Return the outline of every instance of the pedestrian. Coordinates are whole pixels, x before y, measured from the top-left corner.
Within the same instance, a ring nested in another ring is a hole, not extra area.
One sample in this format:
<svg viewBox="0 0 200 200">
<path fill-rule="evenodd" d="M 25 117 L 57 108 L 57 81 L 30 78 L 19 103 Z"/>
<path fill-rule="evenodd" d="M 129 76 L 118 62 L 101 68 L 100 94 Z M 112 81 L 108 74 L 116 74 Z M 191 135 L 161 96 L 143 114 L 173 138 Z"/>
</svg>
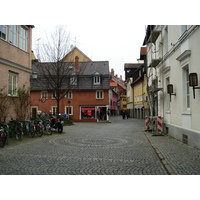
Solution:
<svg viewBox="0 0 200 200">
<path fill-rule="evenodd" d="M 122 118 L 125 119 L 125 112 L 126 111 L 122 110 Z"/>
<path fill-rule="evenodd" d="M 129 109 L 128 111 L 127 109 L 126 114 L 127 120 L 129 117 Z"/>
</svg>

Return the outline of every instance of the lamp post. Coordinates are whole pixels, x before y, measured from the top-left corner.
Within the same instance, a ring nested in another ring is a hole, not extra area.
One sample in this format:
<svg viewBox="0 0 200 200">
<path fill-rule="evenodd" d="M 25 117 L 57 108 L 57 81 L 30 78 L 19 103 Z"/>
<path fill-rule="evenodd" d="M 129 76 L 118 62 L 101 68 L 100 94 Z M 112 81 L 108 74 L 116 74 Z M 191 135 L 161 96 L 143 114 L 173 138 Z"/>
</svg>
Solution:
<svg viewBox="0 0 200 200">
<path fill-rule="evenodd" d="M 170 103 L 171 101 L 171 95 L 176 95 L 176 93 L 173 93 L 173 84 L 168 84 L 167 87 L 167 92 L 170 96 Z"/>
<path fill-rule="evenodd" d="M 195 87 L 198 86 L 198 77 L 197 73 L 190 73 L 189 76 L 189 86 L 192 87 L 193 87 L 193 97 L 195 100 L 195 89 L 200 89 L 200 87 Z"/>
</svg>

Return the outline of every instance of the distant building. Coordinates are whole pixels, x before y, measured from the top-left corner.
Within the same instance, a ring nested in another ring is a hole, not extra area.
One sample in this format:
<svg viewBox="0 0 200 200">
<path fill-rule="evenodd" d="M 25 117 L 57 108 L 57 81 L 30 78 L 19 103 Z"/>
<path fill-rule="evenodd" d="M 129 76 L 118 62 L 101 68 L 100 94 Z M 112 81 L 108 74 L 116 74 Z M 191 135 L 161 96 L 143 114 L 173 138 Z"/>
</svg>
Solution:
<svg viewBox="0 0 200 200">
<path fill-rule="evenodd" d="M 118 76 L 114 74 L 114 69 L 111 69 L 110 76 L 110 111 L 111 115 L 116 116 L 114 115 L 118 115 L 122 112 L 120 111 L 124 109 L 126 110 L 126 88 L 125 83 L 122 79 L 122 76 L 118 77 Z"/>
<path fill-rule="evenodd" d="M 64 98 L 60 102 L 60 114 L 69 114 L 71 119 L 74 121 L 82 121 L 95 122 L 101 120 L 109 120 L 108 110 L 109 108 L 109 90 L 110 86 L 109 81 L 109 65 L 108 61 L 92 61 L 76 47 L 68 53 L 62 61 L 65 66 L 70 68 L 72 73 L 66 76 L 66 93 Z M 40 72 L 37 67 L 33 63 L 33 72 L 37 72 L 38 75 L 37 78 L 31 78 L 31 103 L 32 117 L 36 117 L 38 113 L 56 114 L 56 102 L 51 93 L 47 88 L 45 89 L 42 84 L 39 84 L 42 79 Z M 73 71 L 81 69 L 81 73 L 77 77 L 73 75 Z M 73 84 L 73 86 L 69 91 L 69 85 Z M 71 82 L 72 78 L 76 78 L 76 81 Z M 48 63 L 40 63 L 43 65 L 48 65 Z"/>
</svg>

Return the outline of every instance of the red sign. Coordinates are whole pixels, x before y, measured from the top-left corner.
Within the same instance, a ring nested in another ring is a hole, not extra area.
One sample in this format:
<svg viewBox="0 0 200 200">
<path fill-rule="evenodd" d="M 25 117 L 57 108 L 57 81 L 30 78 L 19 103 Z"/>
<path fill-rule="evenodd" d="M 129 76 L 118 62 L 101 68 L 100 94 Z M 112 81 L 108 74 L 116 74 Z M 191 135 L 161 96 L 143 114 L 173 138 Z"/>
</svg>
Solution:
<svg viewBox="0 0 200 200">
<path fill-rule="evenodd" d="M 46 99 L 45 97 L 42 97 L 41 100 L 43 103 L 47 100 Z"/>
</svg>

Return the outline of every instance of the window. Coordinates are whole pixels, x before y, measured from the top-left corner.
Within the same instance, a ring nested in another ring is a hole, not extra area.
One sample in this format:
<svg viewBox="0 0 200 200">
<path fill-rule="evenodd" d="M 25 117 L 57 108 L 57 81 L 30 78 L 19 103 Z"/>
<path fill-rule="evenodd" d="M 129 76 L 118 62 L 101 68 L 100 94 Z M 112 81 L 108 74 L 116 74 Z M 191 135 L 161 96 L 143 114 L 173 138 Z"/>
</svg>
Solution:
<svg viewBox="0 0 200 200">
<path fill-rule="evenodd" d="M 168 26 L 166 26 L 164 30 L 164 34 L 165 32 L 164 37 L 164 45 L 163 47 L 164 49 L 163 48 L 164 52 L 165 55 L 168 51 Z"/>
<path fill-rule="evenodd" d="M 52 106 L 52 114 L 55 115 L 57 114 L 57 106 Z"/>
<path fill-rule="evenodd" d="M 181 25 L 181 35 L 187 31 L 187 25 Z"/>
<path fill-rule="evenodd" d="M 103 95 L 103 91 L 101 90 L 97 90 L 96 93 L 96 99 L 103 99 L 104 98 Z"/>
<path fill-rule="evenodd" d="M 22 27 L 20 27 L 20 48 L 25 51 L 27 50 L 27 36 L 28 36 L 27 32 L 28 32 L 26 28 Z"/>
<path fill-rule="evenodd" d="M 183 103 L 184 107 L 184 110 L 189 110 L 190 108 L 190 97 L 189 82 L 189 68 L 187 64 L 184 68 L 183 66 L 183 96 L 184 94 L 183 99 L 184 100 L 183 102 L 184 104 Z"/>
<path fill-rule="evenodd" d="M 66 108 L 65 106 L 66 114 L 71 115 L 73 114 L 73 107 L 71 106 L 67 106 Z"/>
<path fill-rule="evenodd" d="M 18 46 L 18 26 L 16 25 L 11 25 L 10 28 L 10 43 L 16 46 Z"/>
<path fill-rule="evenodd" d="M 81 118 L 84 119 L 95 119 L 95 107 L 81 107 Z"/>
<path fill-rule="evenodd" d="M 6 40 L 6 25 L 0 25 L 0 38 Z"/>
<path fill-rule="evenodd" d="M 56 91 L 55 91 L 53 92 L 52 93 L 52 99 L 56 99 L 56 94 L 57 96 Z"/>
<path fill-rule="evenodd" d="M 72 99 L 72 91 L 68 91 L 66 94 L 66 99 Z"/>
<path fill-rule="evenodd" d="M 99 76 L 95 76 L 94 75 L 93 80 L 94 85 L 100 85 L 101 83 L 101 77 Z"/>
<path fill-rule="evenodd" d="M 9 72 L 8 83 L 8 96 L 17 96 L 18 94 L 18 74 L 13 72 Z"/>
<path fill-rule="evenodd" d="M 43 97 L 47 99 L 48 97 L 48 92 L 46 91 L 41 91 L 41 99 Z"/>
<path fill-rule="evenodd" d="M 167 110 L 170 110 L 170 96 L 171 95 L 167 94 L 167 101 L 166 102 Z M 167 87 L 169 83 L 170 85 L 170 77 L 167 77 L 166 80 L 166 90 L 167 92 Z"/>
<path fill-rule="evenodd" d="M 189 108 L 190 108 L 190 98 L 189 83 L 189 70 L 187 67 L 185 70 L 185 74 L 186 78 L 185 76 L 186 82 L 186 107 Z"/>
<path fill-rule="evenodd" d="M 77 77 L 73 76 L 75 77 L 70 77 L 70 85 L 77 85 Z"/>
</svg>

